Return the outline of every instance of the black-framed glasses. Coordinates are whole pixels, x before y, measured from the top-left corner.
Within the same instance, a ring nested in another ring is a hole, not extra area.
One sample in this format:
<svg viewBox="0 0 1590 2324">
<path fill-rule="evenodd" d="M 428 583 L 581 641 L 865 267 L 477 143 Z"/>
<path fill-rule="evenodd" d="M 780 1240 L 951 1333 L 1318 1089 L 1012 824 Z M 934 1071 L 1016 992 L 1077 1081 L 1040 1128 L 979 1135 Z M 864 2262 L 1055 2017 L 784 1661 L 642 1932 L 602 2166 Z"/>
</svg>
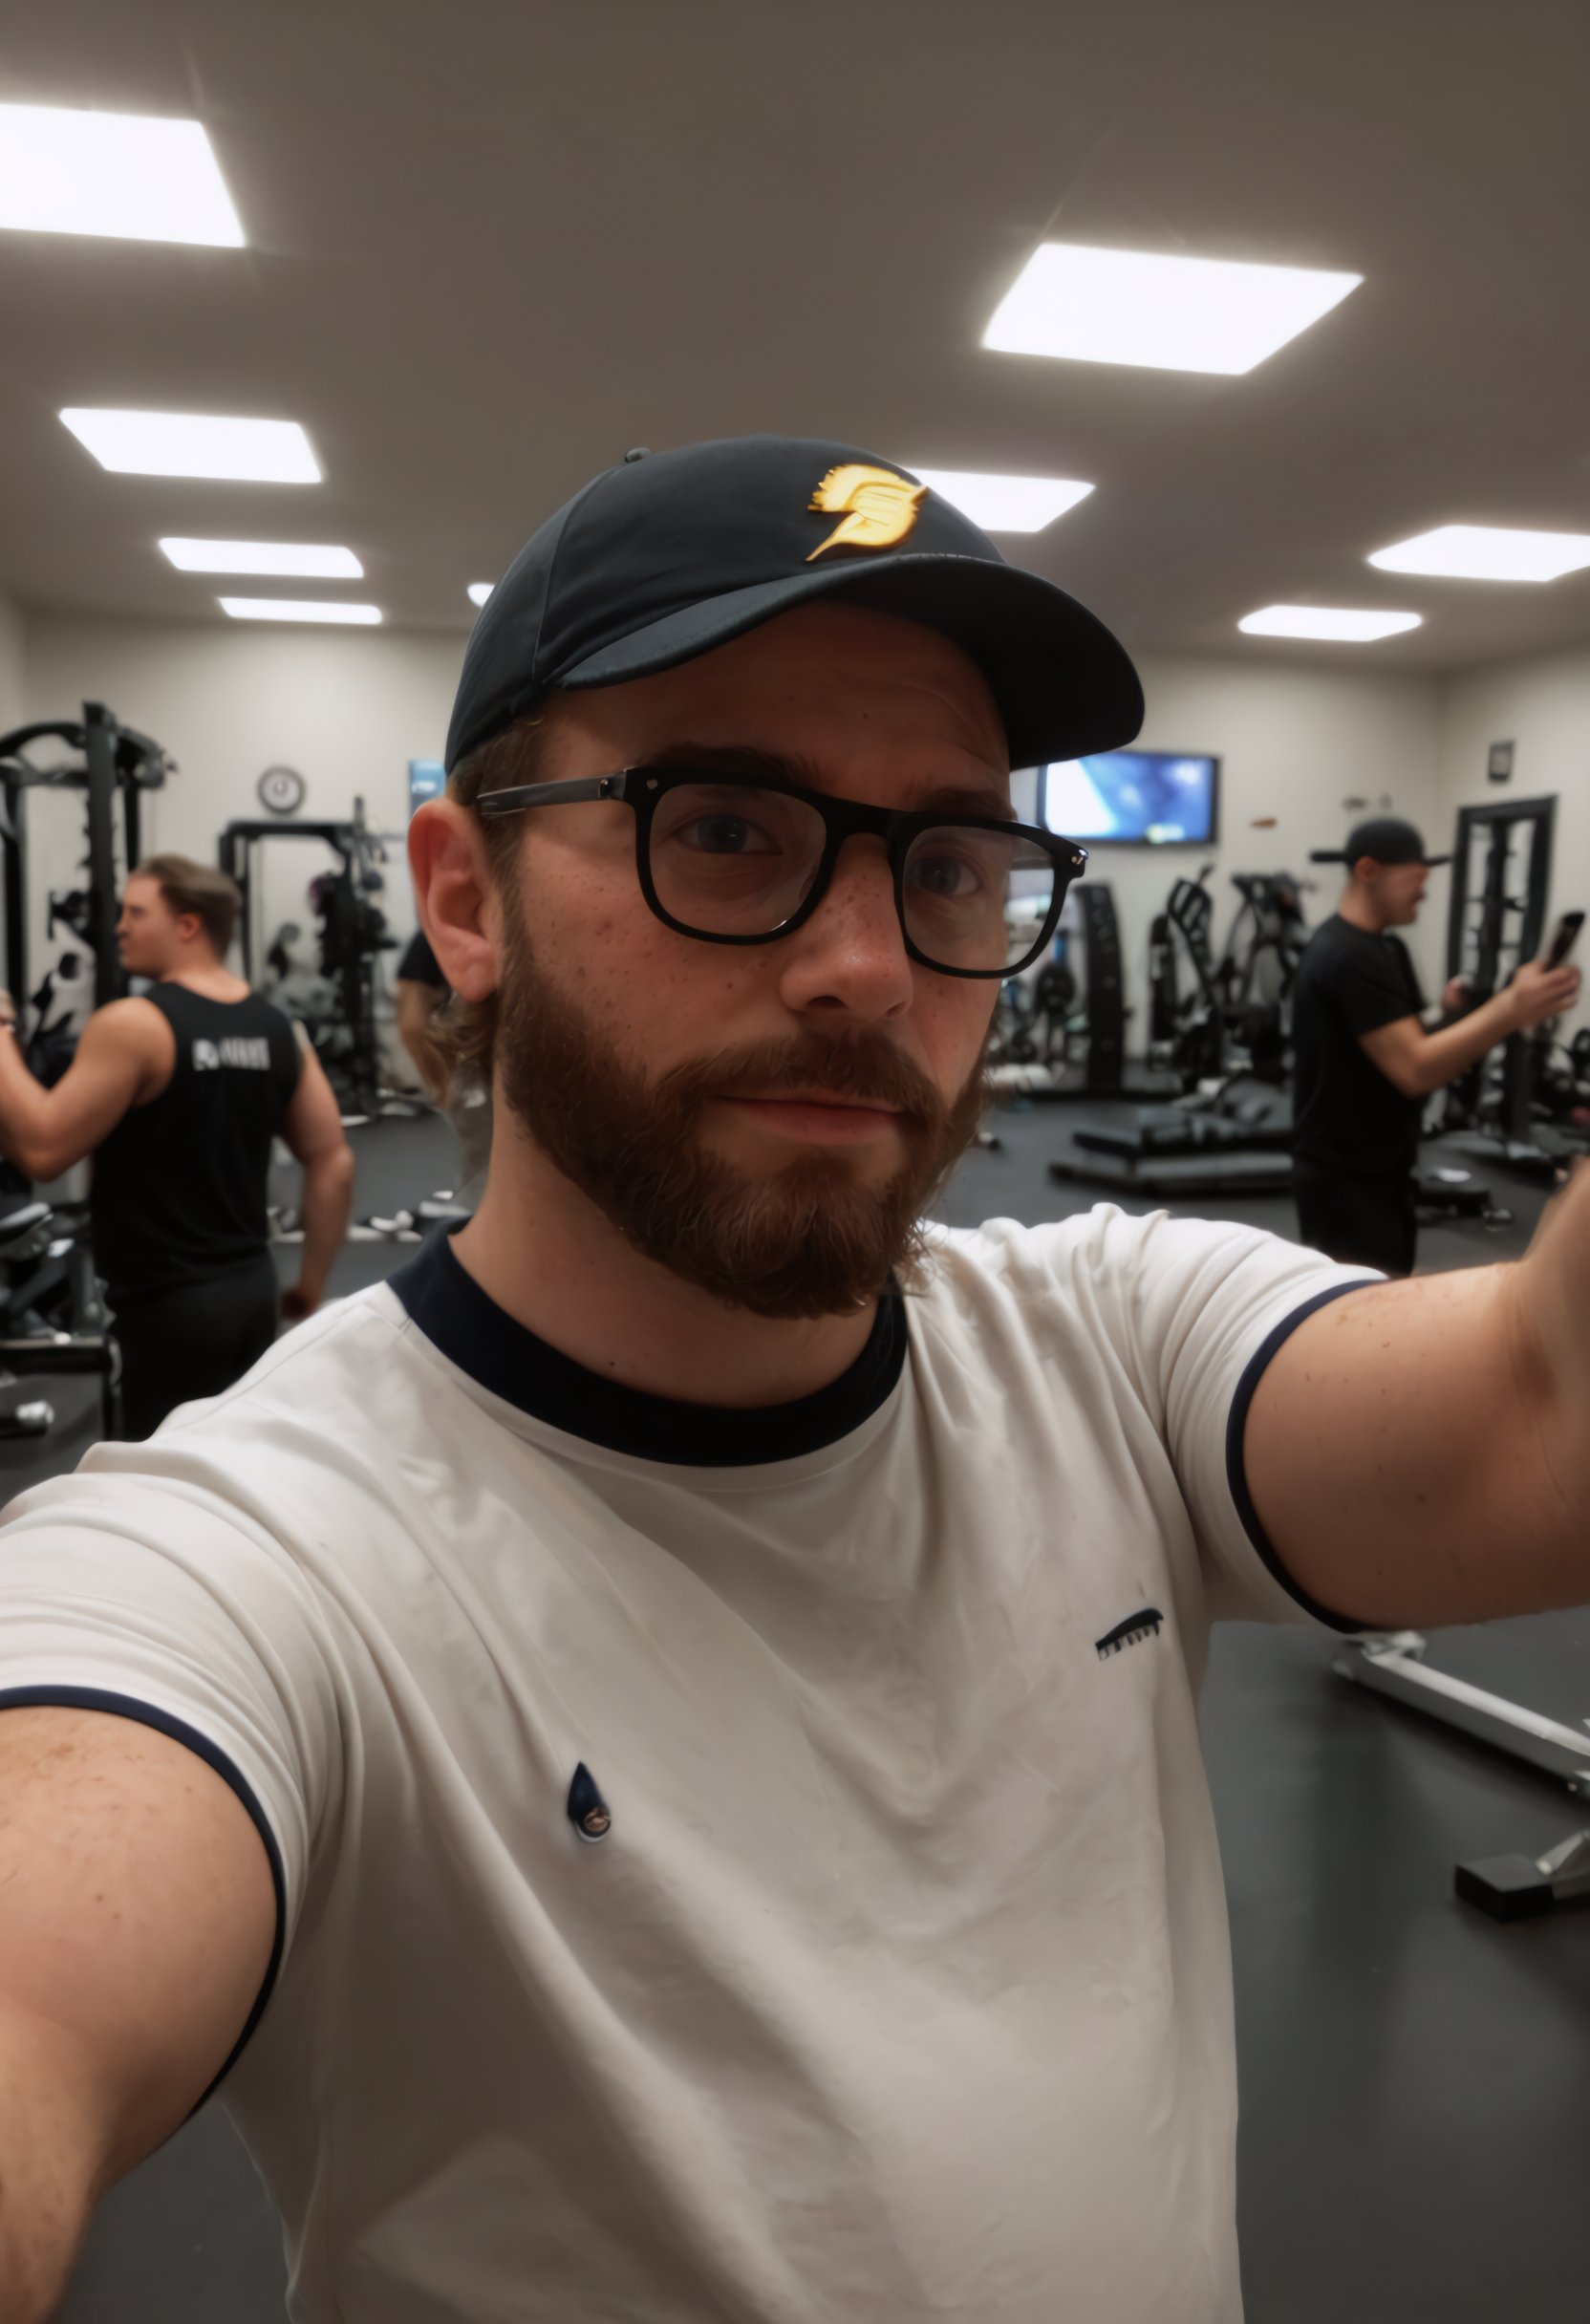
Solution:
<svg viewBox="0 0 1590 2324">
<path fill-rule="evenodd" d="M 877 836 L 885 842 L 905 947 L 912 959 L 941 974 L 966 978 L 1005 978 L 1030 965 L 1051 938 L 1069 885 L 1086 865 L 1085 850 L 1040 828 L 994 818 L 894 810 L 860 804 L 768 778 L 641 766 L 596 778 L 523 785 L 484 794 L 475 804 L 483 816 L 498 817 L 553 804 L 612 800 L 634 812 L 637 878 L 649 908 L 666 926 L 705 942 L 760 945 L 791 935 L 810 918 L 827 891 L 840 851 L 852 835 Z"/>
</svg>

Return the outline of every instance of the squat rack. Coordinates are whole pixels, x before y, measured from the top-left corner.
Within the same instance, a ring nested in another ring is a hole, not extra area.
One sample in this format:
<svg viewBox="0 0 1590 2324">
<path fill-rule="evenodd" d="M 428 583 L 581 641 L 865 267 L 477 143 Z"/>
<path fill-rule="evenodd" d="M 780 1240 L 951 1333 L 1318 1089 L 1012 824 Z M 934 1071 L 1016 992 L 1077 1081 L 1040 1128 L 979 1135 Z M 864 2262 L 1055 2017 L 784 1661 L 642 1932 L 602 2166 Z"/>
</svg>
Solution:
<svg viewBox="0 0 1590 2324">
<path fill-rule="evenodd" d="M 95 958 L 95 1006 L 122 996 L 127 986 L 114 936 L 118 915 L 117 820 L 120 811 L 123 869 L 131 872 L 141 856 L 141 794 L 162 786 L 175 763 L 157 742 L 120 723 L 102 703 L 84 702 L 82 721 L 40 721 L 0 736 L 0 895 L 4 896 L 6 985 L 20 1003 L 29 991 L 27 929 L 28 856 L 26 796 L 31 789 L 76 790 L 85 796 L 88 888 L 62 898 L 60 913 Z M 58 742 L 79 755 L 82 764 L 42 767 L 26 756 L 31 746 L 45 741 Z"/>
<path fill-rule="evenodd" d="M 142 856 L 141 793 L 162 786 L 175 763 L 158 742 L 120 722 L 102 703 L 85 702 L 81 721 L 38 721 L 0 736 L 0 898 L 3 902 L 6 983 L 19 1003 L 28 996 L 28 795 L 50 789 L 82 793 L 85 807 L 87 886 L 50 899 L 51 924 L 62 917 L 94 958 L 96 1007 L 120 997 L 127 983 L 117 945 L 118 871 L 131 872 Z M 89 1372 L 98 1378 L 102 1427 L 109 1437 L 120 1433 L 119 1355 L 97 1283 L 89 1248 L 44 1204 L 25 1201 L 7 1212 L 0 1227 L 0 1267 L 21 1270 L 0 1283 L 0 1364 L 32 1375 Z M 42 742 L 63 744 L 80 763 L 43 766 L 28 756 L 30 749 Z M 51 1327 L 47 1296 L 65 1297 L 64 1328 Z M 10 1173 L 13 1194 L 27 1183 Z M 117 858 L 118 816 L 122 860 Z"/>
<path fill-rule="evenodd" d="M 1474 985 L 1476 1002 L 1492 998 L 1520 962 L 1537 956 L 1544 931 L 1557 799 L 1553 795 L 1464 807 L 1459 810 L 1450 890 L 1448 939 L 1448 976 L 1469 975 Z M 1524 895 L 1507 893 L 1515 833 L 1522 833 L 1527 854 Z M 1477 864 L 1483 847 L 1483 869 Z"/>
<path fill-rule="evenodd" d="M 1519 964 L 1537 958 L 1544 935 L 1557 801 L 1552 795 L 1465 807 L 1459 811 L 1454 848 L 1448 933 L 1448 977 L 1468 977 L 1471 1009 L 1505 987 Z M 1497 1127 L 1510 1158 L 1525 1161 L 1531 1134 L 1530 1115 L 1535 1071 L 1535 1036 L 1515 1033 L 1505 1043 L 1497 1098 Z M 1483 1058 L 1450 1087 L 1444 1111 L 1447 1127 L 1473 1126 L 1485 1115 L 1493 1067 Z"/>
</svg>

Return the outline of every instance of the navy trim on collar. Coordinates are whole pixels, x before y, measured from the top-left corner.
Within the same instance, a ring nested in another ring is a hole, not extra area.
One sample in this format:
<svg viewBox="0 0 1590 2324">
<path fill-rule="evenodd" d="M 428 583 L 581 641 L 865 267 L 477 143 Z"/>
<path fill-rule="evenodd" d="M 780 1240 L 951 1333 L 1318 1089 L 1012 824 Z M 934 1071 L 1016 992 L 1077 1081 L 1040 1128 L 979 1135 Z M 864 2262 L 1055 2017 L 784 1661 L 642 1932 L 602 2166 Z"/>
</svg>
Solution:
<svg viewBox="0 0 1590 2324">
<path fill-rule="evenodd" d="M 412 1320 L 441 1354 L 483 1388 L 549 1426 L 613 1452 L 666 1463 L 706 1467 L 748 1466 L 785 1460 L 823 1450 L 853 1432 L 886 1402 L 902 1375 L 908 1337 L 900 1299 L 895 1293 L 880 1300 L 871 1333 L 860 1356 L 835 1382 L 808 1396 L 781 1406 L 745 1409 L 710 1407 L 653 1396 L 595 1374 L 540 1339 L 499 1307 L 462 1267 L 443 1232 L 387 1280 Z"/>
</svg>

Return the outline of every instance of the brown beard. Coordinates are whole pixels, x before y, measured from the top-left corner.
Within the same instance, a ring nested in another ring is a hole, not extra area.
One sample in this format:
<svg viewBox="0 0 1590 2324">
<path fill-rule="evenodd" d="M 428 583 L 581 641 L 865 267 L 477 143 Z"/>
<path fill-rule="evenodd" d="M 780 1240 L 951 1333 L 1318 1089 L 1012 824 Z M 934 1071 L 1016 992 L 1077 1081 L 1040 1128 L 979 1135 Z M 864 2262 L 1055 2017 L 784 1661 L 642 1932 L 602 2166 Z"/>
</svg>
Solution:
<svg viewBox="0 0 1590 2324">
<path fill-rule="evenodd" d="M 654 1082 L 616 1051 L 539 967 L 512 897 L 506 895 L 495 1050 L 501 1097 L 554 1166 L 593 1202 L 637 1251 L 728 1303 L 769 1318 L 808 1318 L 857 1311 L 877 1299 L 892 1281 L 908 1284 L 922 1266 L 921 1217 L 972 1138 L 986 1104 L 982 1057 L 956 1099 L 947 1106 L 923 1073 L 882 1033 L 872 1029 L 832 1040 L 812 1033 L 721 1051 L 675 1066 Z M 896 1108 L 907 1160 L 882 1188 L 857 1186 L 842 1162 L 815 1152 L 756 1180 L 702 1147 L 698 1126 L 704 1102 L 737 1092 L 764 1098 L 782 1090 L 822 1090 Z"/>
</svg>

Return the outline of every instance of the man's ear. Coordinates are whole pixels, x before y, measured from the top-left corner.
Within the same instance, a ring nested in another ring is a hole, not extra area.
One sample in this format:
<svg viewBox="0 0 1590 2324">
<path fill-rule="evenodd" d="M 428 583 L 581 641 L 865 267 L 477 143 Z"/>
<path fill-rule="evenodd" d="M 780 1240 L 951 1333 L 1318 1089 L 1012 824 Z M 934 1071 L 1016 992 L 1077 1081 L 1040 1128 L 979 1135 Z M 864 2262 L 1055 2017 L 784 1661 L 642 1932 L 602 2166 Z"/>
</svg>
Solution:
<svg viewBox="0 0 1590 2324">
<path fill-rule="evenodd" d="M 409 861 L 420 923 L 450 986 L 465 1001 L 484 1000 L 497 988 L 500 903 L 488 865 L 483 835 L 474 812 L 456 802 L 442 799 L 424 803 L 416 811 L 407 829 Z"/>
</svg>

